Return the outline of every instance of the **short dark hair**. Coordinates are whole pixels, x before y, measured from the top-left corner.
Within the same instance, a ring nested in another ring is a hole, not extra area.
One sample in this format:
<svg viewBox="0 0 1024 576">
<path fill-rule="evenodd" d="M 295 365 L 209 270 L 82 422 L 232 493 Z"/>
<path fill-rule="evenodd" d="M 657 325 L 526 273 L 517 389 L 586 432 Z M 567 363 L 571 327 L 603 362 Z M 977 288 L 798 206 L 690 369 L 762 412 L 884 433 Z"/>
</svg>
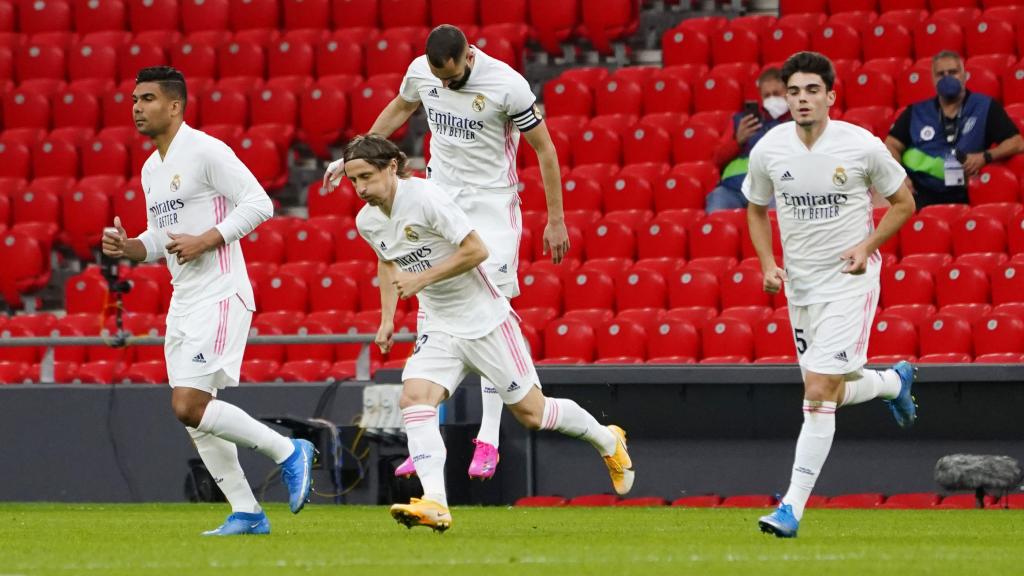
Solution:
<svg viewBox="0 0 1024 576">
<path fill-rule="evenodd" d="M 947 50 L 942 50 L 937 53 L 932 57 L 931 62 L 933 68 L 938 60 L 945 59 L 953 59 L 962 64 L 962 59 L 959 53 L 955 51 L 946 49 Z"/>
<path fill-rule="evenodd" d="M 781 72 L 778 67 L 769 67 L 762 72 L 758 77 L 756 83 L 759 88 L 765 81 L 776 81 L 783 82 Z"/>
<path fill-rule="evenodd" d="M 355 160 L 363 160 L 380 170 L 386 168 L 393 160 L 397 160 L 397 173 L 400 178 L 407 178 L 409 174 L 406 155 L 399 149 L 397 145 L 388 139 L 376 134 L 365 134 L 355 138 L 346 145 L 343 156 L 345 163 Z"/>
<path fill-rule="evenodd" d="M 828 91 L 833 90 L 835 78 L 835 71 L 831 61 L 825 56 L 816 52 L 802 51 L 794 54 L 787 59 L 781 68 L 781 78 L 788 87 L 788 79 L 797 72 L 819 75 Z"/>
<path fill-rule="evenodd" d="M 182 103 L 183 112 L 187 104 L 187 89 L 184 75 L 178 70 L 169 66 L 155 66 L 141 69 L 137 74 L 136 79 L 136 85 L 146 82 L 154 82 L 158 84 L 163 92 L 173 99 L 179 99 Z"/>
<path fill-rule="evenodd" d="M 436 68 L 443 68 L 449 59 L 457 61 L 465 51 L 468 43 L 464 33 L 457 27 L 447 24 L 443 24 L 433 29 L 428 36 L 426 43 L 426 53 L 429 63 Z"/>
</svg>

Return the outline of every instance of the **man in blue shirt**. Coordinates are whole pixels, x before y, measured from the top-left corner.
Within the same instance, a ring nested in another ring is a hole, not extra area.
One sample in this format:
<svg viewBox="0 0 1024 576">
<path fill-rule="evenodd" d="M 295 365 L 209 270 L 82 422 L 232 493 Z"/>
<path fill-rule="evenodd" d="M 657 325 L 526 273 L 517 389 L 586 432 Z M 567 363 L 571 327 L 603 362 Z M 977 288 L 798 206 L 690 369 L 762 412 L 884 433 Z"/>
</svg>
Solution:
<svg viewBox="0 0 1024 576">
<path fill-rule="evenodd" d="M 937 53 L 932 60 L 932 74 L 938 96 L 908 106 L 897 119 L 885 141 L 886 146 L 906 170 L 914 190 L 918 207 L 946 203 L 968 203 L 967 178 L 976 175 L 985 164 L 1006 159 L 1024 150 L 1024 140 L 1000 103 L 985 95 L 965 90 L 966 75 L 959 54 L 948 50 Z"/>
<path fill-rule="evenodd" d="M 785 97 L 786 90 L 779 69 L 773 67 L 765 70 L 756 80 L 762 101 L 759 106 L 756 114 L 747 109 L 734 115 L 733 120 L 735 139 L 735 149 L 731 151 L 723 151 L 722 156 L 734 158 L 723 170 L 721 182 L 706 198 L 706 212 L 710 213 L 718 210 L 747 208 L 747 201 L 741 190 L 742 184 L 746 174 L 750 151 L 762 136 L 777 125 L 791 119 Z"/>
</svg>

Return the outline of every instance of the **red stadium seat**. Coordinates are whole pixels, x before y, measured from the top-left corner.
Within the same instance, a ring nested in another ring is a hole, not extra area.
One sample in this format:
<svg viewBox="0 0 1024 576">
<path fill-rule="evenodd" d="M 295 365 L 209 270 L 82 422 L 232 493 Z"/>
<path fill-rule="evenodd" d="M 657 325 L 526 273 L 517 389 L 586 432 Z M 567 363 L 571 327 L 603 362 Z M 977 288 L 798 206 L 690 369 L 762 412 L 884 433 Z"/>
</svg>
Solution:
<svg viewBox="0 0 1024 576">
<path fill-rule="evenodd" d="M 846 104 L 847 108 L 870 107 L 892 107 L 895 101 L 895 85 L 891 77 L 887 74 L 862 71 L 857 73 L 846 96 Z M 885 126 L 885 131 L 888 132 L 889 126 Z"/>
<path fill-rule="evenodd" d="M 953 239 L 953 253 L 958 256 L 970 253 L 1006 252 L 1006 234 L 1003 224 L 994 218 L 967 215 L 957 222 L 953 227 L 952 235 Z"/>
<path fill-rule="evenodd" d="M 220 78 L 241 76 L 264 77 L 266 68 L 265 56 L 263 47 L 253 42 L 241 41 L 237 40 L 220 46 L 217 50 L 217 59 Z"/>
<path fill-rule="evenodd" d="M 667 112 L 672 113 L 688 113 L 690 109 L 690 104 L 692 97 L 689 85 L 679 78 L 670 76 L 666 74 L 655 74 L 645 81 L 642 92 L 644 114 L 654 114 Z"/>
<path fill-rule="evenodd" d="M 348 276 L 337 273 L 324 273 L 309 286 L 310 311 L 333 310 L 354 310 L 358 308 L 359 293 L 356 281 Z"/>
<path fill-rule="evenodd" d="M 992 303 L 996 305 L 1013 302 L 1024 302 L 1024 264 L 1016 264 L 1012 263 L 998 267 L 991 275 L 992 285 Z"/>
<path fill-rule="evenodd" d="M 521 278 L 520 285 L 521 295 L 514 301 L 517 308 L 540 308 L 553 309 L 560 312 L 562 307 L 561 300 L 561 282 L 557 274 L 542 272 L 529 272 Z"/>
<path fill-rule="evenodd" d="M 693 91 L 694 112 L 709 111 L 724 111 L 733 112 L 741 108 L 743 99 L 743 91 L 740 84 L 734 78 L 718 78 L 707 76 L 697 84 Z M 677 158 L 676 162 L 686 161 Z"/>
<path fill-rule="evenodd" d="M 760 47 L 761 61 L 765 63 L 782 62 L 795 52 L 810 50 L 810 39 L 807 31 L 797 28 L 777 25 L 761 36 Z"/>
<path fill-rule="evenodd" d="M 812 50 L 817 51 L 833 59 L 845 59 L 856 60 L 860 58 L 861 45 L 860 36 L 856 29 L 850 26 L 841 24 L 830 24 L 823 27 L 811 35 L 811 44 Z"/>
<path fill-rule="evenodd" d="M 941 313 L 922 323 L 920 327 L 919 348 L 922 357 L 939 354 L 965 354 L 970 356 L 972 352 L 972 335 L 971 324 L 967 319 L 946 313 Z"/>
<path fill-rule="evenodd" d="M 644 97 L 640 83 L 624 79 L 611 78 L 598 87 L 595 100 L 596 114 L 600 115 L 609 114 L 626 114 L 639 115 L 642 110 Z"/>
<path fill-rule="evenodd" d="M 239 141 L 236 150 L 237 156 L 249 169 L 260 183 L 262 187 L 269 191 L 275 190 L 283 186 L 287 180 L 287 173 L 281 165 L 281 156 L 279 150 L 272 140 L 264 138 L 254 138 L 246 136 Z"/>
<path fill-rule="evenodd" d="M 897 356 L 912 357 L 917 355 L 917 335 L 914 325 L 911 321 L 902 318 L 891 316 L 884 316 L 876 319 L 871 334 L 869 344 L 869 353 L 870 357 L 893 355 Z"/>
<path fill-rule="evenodd" d="M 687 31 L 678 28 L 667 30 L 662 37 L 662 45 L 663 63 L 665 67 L 687 64 L 706 64 L 710 63 L 711 44 L 707 36 L 701 32 Z"/>
<path fill-rule="evenodd" d="M 328 157 L 328 146 L 338 139 L 347 125 L 348 111 L 346 95 L 342 92 L 320 85 L 315 85 L 303 93 L 300 102 L 300 116 L 301 120 L 299 137 L 310 145 L 319 157 Z M 364 88 L 370 90 L 372 95 L 373 88 Z"/>
<path fill-rule="evenodd" d="M 901 304 L 929 304 L 933 302 L 935 287 L 931 274 L 925 270 L 903 266 L 886 267 L 882 270 L 881 287 L 881 300 L 885 307 Z"/>
<path fill-rule="evenodd" d="M 767 495 L 739 495 L 727 497 L 720 505 L 720 507 L 749 508 L 774 507 L 777 503 L 774 497 Z"/>
<path fill-rule="evenodd" d="M 675 507 L 713 508 L 719 506 L 723 499 L 717 495 L 706 495 L 704 496 L 687 496 L 679 498 L 673 501 L 671 505 Z"/>
<path fill-rule="evenodd" d="M 537 39 L 545 51 L 553 55 L 560 55 L 562 51 L 560 44 L 570 38 L 575 32 L 580 20 L 579 7 L 576 2 L 551 3 L 540 0 L 529 0 L 529 7 L 528 11 L 531 15 L 531 23 L 536 33 Z"/>
<path fill-rule="evenodd" d="M 574 358 L 586 362 L 593 361 L 596 341 L 594 329 L 589 325 L 581 321 L 559 320 L 549 324 L 545 331 L 544 343 L 545 347 L 545 358 Z"/>
<path fill-rule="evenodd" d="M 105 314 L 108 303 L 107 281 L 93 269 L 68 278 L 64 286 L 65 308 L 68 314 L 88 313 L 93 314 Z"/>
<path fill-rule="evenodd" d="M 290 276 L 275 275 L 259 286 L 260 298 L 259 309 L 269 312 L 276 311 L 307 312 L 307 287 L 301 279 Z"/>
<path fill-rule="evenodd" d="M 627 226 L 612 222 L 603 222 L 587 230 L 586 237 L 586 250 L 587 258 L 601 258 L 620 257 L 632 260 L 635 255 L 635 238 L 633 232 Z"/>
<path fill-rule="evenodd" d="M 852 509 L 861 509 L 874 508 L 879 506 L 884 502 L 885 498 L 883 494 L 877 493 L 865 493 L 861 494 L 849 494 L 837 496 L 830 498 L 824 507 L 829 508 Z"/>
<path fill-rule="evenodd" d="M 914 66 L 901 74 L 897 79 L 897 107 L 903 107 L 924 100 L 935 97 L 935 89 L 930 76 L 930 70 Z"/>
<path fill-rule="evenodd" d="M 905 494 L 895 494 L 889 495 L 885 502 L 879 508 L 892 509 L 928 509 L 936 507 L 939 503 L 940 499 L 939 495 L 932 493 L 909 493 Z"/>
<path fill-rule="evenodd" d="M 759 62 L 759 45 L 758 36 L 752 31 L 732 27 L 717 32 L 710 37 L 711 43 L 711 57 L 713 65 L 736 62 Z"/>
<path fill-rule="evenodd" d="M 367 76 L 372 76 L 386 74 L 404 74 L 410 63 L 414 58 L 414 53 L 410 44 L 404 42 L 381 39 L 366 47 L 365 60 L 365 68 Z"/>
<path fill-rule="evenodd" d="M 572 310 L 586 308 L 601 308 L 612 309 L 614 300 L 614 286 L 611 277 L 603 273 L 587 272 L 579 272 L 566 279 L 563 288 L 564 310 Z"/>
<path fill-rule="evenodd" d="M 707 219 L 697 223 L 690 230 L 689 258 L 716 257 L 735 257 L 739 252 L 739 233 L 735 227 L 728 223 L 717 222 Z"/>
<path fill-rule="evenodd" d="M 955 264 L 942 270 L 936 277 L 936 302 L 940 309 L 947 304 L 966 303 L 989 303 L 989 279 L 983 270 L 972 266 Z"/>
<path fill-rule="evenodd" d="M 922 215 L 914 217 L 900 229 L 900 240 L 901 250 L 904 255 L 920 253 L 950 253 L 952 246 L 952 235 L 949 224 L 942 220 Z"/>
<path fill-rule="evenodd" d="M 664 308 L 667 301 L 667 290 L 666 283 L 660 273 L 652 270 L 635 269 L 620 273 L 616 278 L 615 284 L 616 296 L 616 306 L 619 311 L 624 310 L 646 308 L 653 308 L 657 309 Z"/>
<path fill-rule="evenodd" d="M 719 280 L 715 274 L 704 270 L 685 269 L 666 279 L 669 287 L 669 304 L 672 308 L 697 306 L 713 308 L 717 310 L 719 306 Z"/>
<path fill-rule="evenodd" d="M 590 128 L 578 134 L 574 139 L 572 145 L 574 166 L 586 164 L 608 164 L 619 165 L 621 157 L 621 144 L 618 134 L 609 129 L 597 128 Z"/>
<path fill-rule="evenodd" d="M 687 235 L 685 227 L 679 224 L 668 222 L 655 222 L 643 228 L 638 234 L 637 241 L 638 258 L 659 258 L 663 257 L 676 258 L 684 258 L 686 254 Z"/>
<path fill-rule="evenodd" d="M 898 23 L 890 23 L 876 22 L 863 31 L 864 39 L 862 46 L 862 54 L 865 61 L 880 58 L 911 58 L 913 54 L 913 38 L 911 33 L 905 26 Z"/>
<path fill-rule="evenodd" d="M 909 320 L 919 328 L 936 313 L 936 309 L 934 305 L 930 304 L 898 304 L 892 306 L 886 307 L 884 312 L 886 316 L 895 316 Z"/>
<path fill-rule="evenodd" d="M 647 357 L 646 342 L 646 336 L 644 328 L 639 324 L 618 319 L 616 319 L 607 323 L 597 330 L 596 343 L 596 356 L 597 360 L 625 357 L 629 357 L 643 359 Z"/>
<path fill-rule="evenodd" d="M 591 43 L 600 54 L 609 54 L 613 52 L 611 42 L 632 34 L 637 29 L 639 18 L 639 6 L 634 0 L 583 0 L 581 7 L 582 25 L 580 31 Z"/>
<path fill-rule="evenodd" d="M 100 243 L 104 227 L 108 226 L 112 220 L 110 213 L 111 202 L 108 195 L 101 191 L 74 189 L 63 196 L 63 229 L 69 243 L 79 257 L 86 261 L 93 258 L 92 249 L 97 247 Z"/>
<path fill-rule="evenodd" d="M 60 46 L 42 43 L 30 43 L 20 47 L 16 53 L 15 67 L 20 82 L 36 79 L 52 79 L 63 80 L 65 76 L 65 52 Z"/>
<path fill-rule="evenodd" d="M 709 322 L 702 332 L 702 347 L 704 360 L 742 358 L 749 362 L 753 357 L 753 333 L 750 326 L 745 321 L 728 318 L 720 318 Z"/>
<path fill-rule="evenodd" d="M 371 79 L 352 92 L 351 107 L 351 121 L 349 127 L 349 131 L 356 134 L 360 134 L 369 131 L 377 117 L 384 108 L 397 94 L 398 85 L 385 84 L 381 82 L 375 82 Z M 405 130 L 398 130 L 390 136 L 394 140 L 400 139 L 404 136 Z"/>
<path fill-rule="evenodd" d="M 647 334 L 648 357 L 652 359 L 669 358 L 689 359 L 690 363 L 700 357 L 700 337 L 697 329 L 690 321 L 672 320 L 667 319 L 657 324 L 652 333 Z"/>
<path fill-rule="evenodd" d="M 964 35 L 960 26 L 953 22 L 938 22 L 931 20 L 921 23 L 914 31 L 915 54 L 921 57 L 927 57 L 935 54 L 942 50 L 951 50 L 964 55 Z"/>
<path fill-rule="evenodd" d="M 768 358 L 795 357 L 796 349 L 794 343 L 791 325 L 788 319 L 776 319 L 772 318 L 763 321 L 756 325 L 754 333 L 754 342 L 755 358 Z"/>
<path fill-rule="evenodd" d="M 285 239 L 285 260 L 289 262 L 307 261 L 328 263 L 334 260 L 334 239 L 330 233 L 306 221 L 293 229 Z"/>
<path fill-rule="evenodd" d="M 968 179 L 968 194 L 972 205 L 977 205 L 989 203 L 1013 203 L 1018 201 L 1019 188 L 1018 179 L 1009 167 L 997 164 L 983 167 L 979 176 Z"/>
<path fill-rule="evenodd" d="M 217 49 L 211 45 L 186 42 L 175 47 L 171 51 L 170 61 L 171 65 L 178 69 L 191 81 L 194 77 L 212 78 L 216 76 L 217 66 Z"/>
<path fill-rule="evenodd" d="M 63 1 L 46 0 L 20 6 L 19 31 L 25 34 L 35 34 L 49 32 L 69 31 L 72 27 L 72 12 L 70 4 Z"/>
<path fill-rule="evenodd" d="M 1005 353 L 1019 354 L 1024 353 L 1024 320 L 1013 316 L 998 314 L 992 314 L 978 320 L 973 327 L 973 340 L 975 356 Z"/>
</svg>

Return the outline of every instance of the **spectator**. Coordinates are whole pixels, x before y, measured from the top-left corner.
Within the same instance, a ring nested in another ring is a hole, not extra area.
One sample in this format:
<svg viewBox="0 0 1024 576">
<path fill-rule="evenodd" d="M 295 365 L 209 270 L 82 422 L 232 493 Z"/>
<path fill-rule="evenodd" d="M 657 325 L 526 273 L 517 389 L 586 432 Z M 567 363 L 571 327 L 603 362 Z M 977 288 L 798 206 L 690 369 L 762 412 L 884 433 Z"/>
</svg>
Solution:
<svg viewBox="0 0 1024 576">
<path fill-rule="evenodd" d="M 744 110 L 734 115 L 733 120 L 735 144 L 715 154 L 731 160 L 722 171 L 722 179 L 718 186 L 706 196 L 706 212 L 710 213 L 717 210 L 747 208 L 747 201 L 741 190 L 742 184 L 746 175 L 750 151 L 763 135 L 776 126 L 791 119 L 785 95 L 786 91 L 779 68 L 772 67 L 765 70 L 756 80 L 762 101 L 755 112 L 746 106 Z"/>
<path fill-rule="evenodd" d="M 1017 128 L 1000 103 L 985 95 L 965 90 L 965 74 L 961 57 L 956 52 L 945 50 L 932 57 L 932 75 L 938 97 L 909 105 L 895 122 L 885 142 L 891 153 L 906 169 L 914 191 L 918 207 L 946 203 L 968 203 L 967 178 L 976 175 L 983 166 L 994 161 L 1004 160 L 1024 150 L 1024 143 Z"/>
</svg>

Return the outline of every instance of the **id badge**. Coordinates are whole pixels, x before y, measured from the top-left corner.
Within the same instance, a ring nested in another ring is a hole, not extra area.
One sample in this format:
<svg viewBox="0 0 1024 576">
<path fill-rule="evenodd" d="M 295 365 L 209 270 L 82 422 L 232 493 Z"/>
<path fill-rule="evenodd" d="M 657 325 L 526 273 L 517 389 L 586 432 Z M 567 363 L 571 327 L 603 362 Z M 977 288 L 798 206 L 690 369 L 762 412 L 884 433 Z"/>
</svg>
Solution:
<svg viewBox="0 0 1024 576">
<path fill-rule="evenodd" d="M 949 155 L 945 158 L 944 165 L 944 182 L 946 186 L 965 186 L 965 174 L 963 166 L 954 156 Z"/>
</svg>

